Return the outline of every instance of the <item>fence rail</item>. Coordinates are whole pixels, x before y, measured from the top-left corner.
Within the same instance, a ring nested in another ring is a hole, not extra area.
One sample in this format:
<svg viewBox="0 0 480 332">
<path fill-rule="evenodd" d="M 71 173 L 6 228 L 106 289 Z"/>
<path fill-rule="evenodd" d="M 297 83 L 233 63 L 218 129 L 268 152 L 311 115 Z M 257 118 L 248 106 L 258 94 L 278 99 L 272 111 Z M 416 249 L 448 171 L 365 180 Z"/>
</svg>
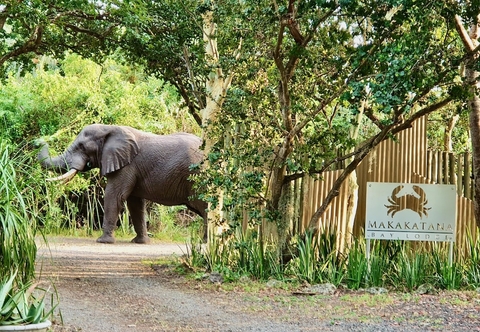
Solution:
<svg viewBox="0 0 480 332">
<path fill-rule="evenodd" d="M 471 176 L 472 172 L 471 155 L 468 153 L 464 153 L 455 155 L 454 153 L 435 151 L 427 151 L 427 171 L 425 177 L 431 180 L 435 183 L 442 184 L 455 184 L 457 188 L 457 194 L 466 198 L 471 199 L 473 198 L 473 194 L 474 182 Z"/>
</svg>

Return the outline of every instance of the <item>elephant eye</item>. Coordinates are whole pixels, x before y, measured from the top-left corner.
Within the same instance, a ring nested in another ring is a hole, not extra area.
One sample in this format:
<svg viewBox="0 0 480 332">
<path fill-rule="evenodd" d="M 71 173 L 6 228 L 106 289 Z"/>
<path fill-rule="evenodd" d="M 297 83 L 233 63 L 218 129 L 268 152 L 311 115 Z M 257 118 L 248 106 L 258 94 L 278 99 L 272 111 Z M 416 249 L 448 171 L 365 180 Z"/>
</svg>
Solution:
<svg viewBox="0 0 480 332">
<path fill-rule="evenodd" d="M 90 161 L 88 161 L 86 165 L 88 167 L 86 168 L 91 168 L 92 166 Z"/>
</svg>

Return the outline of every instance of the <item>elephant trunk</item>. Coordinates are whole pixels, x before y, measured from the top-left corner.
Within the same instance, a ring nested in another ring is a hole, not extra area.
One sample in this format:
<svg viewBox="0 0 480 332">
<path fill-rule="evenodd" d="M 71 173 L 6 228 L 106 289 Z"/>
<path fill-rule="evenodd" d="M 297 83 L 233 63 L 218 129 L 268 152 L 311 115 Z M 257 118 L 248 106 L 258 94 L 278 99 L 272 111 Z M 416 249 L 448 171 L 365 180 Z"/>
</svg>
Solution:
<svg viewBox="0 0 480 332">
<path fill-rule="evenodd" d="M 48 145 L 45 141 L 41 140 L 36 143 L 42 146 L 41 147 L 37 157 L 41 164 L 43 168 L 47 169 L 52 170 L 58 173 L 65 173 L 57 177 L 52 178 L 48 178 L 47 181 L 62 181 L 65 183 L 69 182 L 75 175 L 77 172 L 77 170 L 69 167 L 67 160 L 67 152 L 61 155 L 53 157 L 49 156 L 49 149 Z"/>
</svg>

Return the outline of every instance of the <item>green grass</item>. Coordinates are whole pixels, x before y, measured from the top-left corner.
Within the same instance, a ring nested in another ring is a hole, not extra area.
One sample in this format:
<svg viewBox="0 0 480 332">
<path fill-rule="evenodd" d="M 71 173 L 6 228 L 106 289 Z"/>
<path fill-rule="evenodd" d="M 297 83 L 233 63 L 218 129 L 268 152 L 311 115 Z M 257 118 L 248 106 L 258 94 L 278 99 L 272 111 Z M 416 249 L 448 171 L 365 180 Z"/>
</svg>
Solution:
<svg viewBox="0 0 480 332">
<path fill-rule="evenodd" d="M 36 218 L 36 210 L 33 204 L 35 197 L 31 185 L 35 183 L 29 164 L 29 159 L 19 147 L 11 145 L 0 138 L 0 276 L 12 275 L 15 271 L 15 276 L 24 283 L 34 278 L 35 272 L 35 266 L 34 266 L 37 250 L 35 242 Z"/>
<path fill-rule="evenodd" d="M 197 270 L 216 271 L 223 274 L 227 282 L 234 282 L 244 275 L 253 279 L 264 280 L 275 278 L 288 284 L 293 281 L 299 283 L 331 283 L 341 287 L 355 290 L 368 287 L 384 287 L 390 290 L 413 292 L 423 285 L 428 285 L 434 289 L 461 290 L 480 288 L 477 277 L 478 267 L 477 260 L 479 256 L 475 254 L 467 259 L 463 258 L 450 265 L 448 261 L 448 251 L 445 246 L 435 245 L 426 245 L 403 241 L 373 241 L 370 262 L 367 262 L 365 251 L 365 239 L 356 239 L 345 253 L 338 253 L 334 242 L 335 236 L 328 234 L 317 237 L 310 234 L 295 239 L 290 245 L 291 259 L 285 264 L 282 260 L 280 251 L 275 251 L 275 243 L 266 244 L 258 241 L 255 233 L 246 233 L 240 237 L 234 236 L 226 239 L 216 238 L 208 244 L 207 252 L 193 251 L 189 259 Z M 477 252 L 480 240 L 473 241 L 471 250 Z"/>
</svg>

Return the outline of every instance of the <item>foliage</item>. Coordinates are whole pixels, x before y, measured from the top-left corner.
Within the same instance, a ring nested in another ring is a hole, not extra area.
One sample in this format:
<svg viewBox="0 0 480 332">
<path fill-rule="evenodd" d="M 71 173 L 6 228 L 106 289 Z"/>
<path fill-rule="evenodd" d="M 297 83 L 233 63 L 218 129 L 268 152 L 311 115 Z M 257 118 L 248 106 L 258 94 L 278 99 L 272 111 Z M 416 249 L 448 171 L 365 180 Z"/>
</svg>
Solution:
<svg viewBox="0 0 480 332">
<path fill-rule="evenodd" d="M 173 0 L 164 1 L 138 1 L 136 8 L 130 11 L 131 6 L 126 3 L 122 10 L 120 19 L 125 22 L 125 28 L 119 39 L 119 45 L 122 51 L 131 63 L 143 64 L 148 72 L 157 75 L 176 88 L 189 112 L 195 119 L 197 124 L 201 125 L 200 110 L 205 107 L 205 93 L 204 89 L 205 81 L 209 71 L 202 41 L 202 5 L 198 1 L 190 0 L 177 1 Z"/>
<path fill-rule="evenodd" d="M 128 125 L 144 130 L 160 134 L 165 134 L 177 131 L 194 131 L 193 124 L 179 106 L 178 97 L 170 86 L 155 78 L 144 76 L 141 69 L 122 65 L 112 59 L 106 61 L 100 66 L 73 53 L 59 63 L 48 58 L 43 58 L 34 71 L 22 77 L 11 76 L 0 91 L 0 125 L 3 136 L 17 142 L 23 139 L 32 139 L 41 135 L 54 137 L 53 147 L 60 145 L 63 149 L 85 125 L 93 123 Z M 47 70 L 43 68 L 48 64 Z"/>
<path fill-rule="evenodd" d="M 196 125 L 181 106 L 177 95 L 171 86 L 156 78 L 145 76 L 141 68 L 123 65 L 111 58 L 107 60 L 100 66 L 75 54 L 69 54 L 60 62 L 45 57 L 41 59 L 34 71 L 23 76 L 11 76 L 0 88 L 0 137 L 17 144 L 37 138 L 42 135 L 46 137 L 52 148 L 58 153 L 65 149 L 85 125 L 98 122 L 110 124 L 130 125 L 143 130 L 161 134 L 166 134 L 177 131 L 186 131 L 195 132 Z M 98 177 L 98 172 L 93 171 L 76 177 L 70 184 L 59 188 L 58 183 L 46 185 L 37 192 L 36 202 L 42 206 L 41 224 L 48 233 L 57 233 L 64 227 L 69 227 L 74 234 L 80 228 L 85 227 L 88 234 L 99 227 L 103 213 L 101 198 L 103 194 L 104 181 Z M 38 162 L 34 161 L 30 164 L 38 166 Z M 174 230 L 169 234 L 180 233 Z"/>
<path fill-rule="evenodd" d="M 318 241 L 315 241 L 314 234 L 311 232 L 307 232 L 303 238 L 298 243 L 298 259 L 296 271 L 297 275 L 300 279 L 304 280 L 310 283 L 315 282 L 317 278 L 315 273 L 318 272 L 317 263 L 318 259 L 317 255 L 317 249 Z"/>
<path fill-rule="evenodd" d="M 408 291 L 412 291 L 416 289 L 421 285 L 429 282 L 429 278 L 433 275 L 431 270 L 428 269 L 433 265 L 429 261 L 429 255 L 422 253 L 409 254 L 404 251 L 399 259 L 396 263 L 395 270 L 397 271 L 393 278 L 399 285 L 404 285 Z"/>
<path fill-rule="evenodd" d="M 61 2 L 53 0 L 42 1 L 36 0 L 25 2 L 20 2 L 12 0 L 5 0 L 0 7 L 0 38 L 5 41 L 0 46 L 0 77 L 5 78 L 4 71 L 15 71 L 22 72 L 30 70 L 36 60 L 37 55 L 47 54 L 62 57 L 67 50 L 72 50 L 87 57 L 91 57 L 101 60 L 105 54 L 101 49 L 106 47 L 114 40 L 113 36 L 119 27 L 119 22 L 115 21 L 113 14 L 122 10 L 112 2 L 94 2 L 86 0 L 70 1 Z"/>
<path fill-rule="evenodd" d="M 434 111 L 461 97 L 462 86 L 458 71 L 459 60 L 463 51 L 452 28 L 453 13 L 459 9 L 456 3 L 439 2 L 421 6 L 414 1 L 307 2 L 297 3 L 254 1 L 235 2 L 226 0 L 206 3 L 198 7 L 188 1 L 181 3 L 144 4 L 152 20 L 140 23 L 126 33 L 122 46 L 129 58 L 145 60 L 146 66 L 174 84 L 181 94 L 192 113 L 200 113 L 208 95 L 200 86 L 199 82 L 204 82 L 218 70 L 210 67 L 199 41 L 206 13 L 212 13 L 217 29 L 214 38 L 218 45 L 219 63 L 225 77 L 235 76 L 218 116 L 204 123 L 205 135 L 216 144 L 210 151 L 202 176 L 197 177 L 198 188 L 204 191 L 203 197 L 215 208 L 218 203 L 234 225 L 242 216 L 237 207 L 246 206 L 251 216 L 250 221 L 253 226 L 260 221 L 273 220 L 279 223 L 283 212 L 280 202 L 288 181 L 309 174 L 320 174 L 336 161 L 339 153 L 353 150 L 353 157 L 344 174 L 351 172 L 373 147 L 392 133 L 406 128 L 416 118 Z M 174 11 L 182 30 L 165 29 L 164 14 Z M 163 41 L 147 34 L 149 30 L 162 32 Z M 353 126 L 358 128 L 360 135 L 356 140 L 351 134 Z M 309 226 L 316 227 L 321 210 Z M 171 50 L 172 57 L 160 56 Z M 222 193 L 223 202 L 218 200 L 219 189 Z"/>
<path fill-rule="evenodd" d="M 7 275 L 0 280 L 0 326 L 5 325 L 39 324 L 46 321 L 56 307 L 51 308 L 48 313 L 45 309 L 45 302 L 44 302 L 46 291 L 38 288 L 38 287 L 30 282 L 20 286 L 16 286 L 14 282 L 17 272 L 16 271 L 10 275 Z M 39 298 L 38 294 L 34 294 L 35 291 L 43 291 L 43 295 Z"/>
<path fill-rule="evenodd" d="M 258 245 L 255 233 L 247 233 L 242 236 L 238 233 L 227 241 L 221 241 L 217 236 L 207 246 L 203 252 L 200 245 L 191 245 L 186 265 L 193 267 L 196 274 L 200 270 L 220 272 L 227 283 L 245 276 L 260 280 L 276 279 L 290 282 L 315 284 L 322 283 L 331 283 L 337 286 L 355 290 L 371 287 L 384 287 L 398 291 L 414 292 L 426 285 L 430 285 L 434 289 L 463 289 L 478 288 L 480 285 L 478 277 L 478 263 L 475 256 L 467 258 L 458 257 L 450 266 L 447 247 L 432 243 L 425 245 L 403 241 L 373 241 L 369 261 L 366 256 L 365 239 L 359 239 L 354 241 L 348 251 L 341 253 L 324 241 L 325 234 L 337 236 L 329 231 L 317 236 L 307 232 L 305 237 L 298 237 L 290 250 L 291 257 L 287 260 L 274 250 L 275 246 L 270 243 L 264 247 Z"/>
<path fill-rule="evenodd" d="M 225 206 L 220 206 L 231 215 L 234 223 L 239 219 L 238 206 L 249 205 L 252 224 L 265 219 L 279 220 L 282 213 L 279 203 L 286 183 L 294 178 L 323 172 L 336 160 L 338 153 L 357 148 L 344 174 L 352 172 L 368 151 L 395 131 L 405 129 L 415 118 L 439 109 L 455 99 L 462 100 L 465 96 L 458 70 L 463 51 L 452 25 L 454 14 L 466 10 L 466 5 L 454 2 L 433 2 L 423 6 L 412 0 L 390 1 L 382 0 L 347 2 L 343 1 L 277 2 L 273 5 L 268 1 L 170 1 L 136 1 L 132 3 L 76 1 L 72 3 L 53 4 L 35 1 L 16 6 L 9 2 L 1 10 L 3 33 L 10 42 L 6 44 L 4 53 L 13 55 L 32 36 L 33 50 L 40 53 L 54 50 L 61 57 L 67 48 L 98 58 L 118 48 L 127 60 L 139 64 L 175 87 L 195 121 L 204 125 L 205 137 L 216 144 L 208 159 L 209 166 L 198 180 L 198 187 L 204 190 L 204 198 L 215 206 L 219 189 L 223 192 Z M 200 120 L 209 96 L 204 86 L 220 69 L 224 77 L 235 77 L 218 117 Z M 122 110 L 104 110 L 110 103 L 102 98 L 86 99 L 84 95 L 80 102 L 92 113 L 87 118 L 108 122 L 122 120 Z M 214 35 L 205 36 L 215 47 L 219 57 L 218 63 L 213 63 L 206 54 L 202 27 L 210 23 L 217 25 Z M 310 223 L 313 228 L 329 200 Z M 357 139 L 350 134 L 355 126 L 361 134 Z M 39 27 L 44 28 L 42 35 L 32 33 Z M 47 134 L 55 131 L 42 125 Z M 123 89 L 110 89 L 115 94 Z"/>
<path fill-rule="evenodd" d="M 466 258 L 463 259 L 464 263 L 466 267 L 467 274 L 466 279 L 469 284 L 476 285 L 480 284 L 480 233 L 477 232 L 477 237 L 475 238 L 471 233 L 467 234 L 468 236 L 468 244 Z"/>
<path fill-rule="evenodd" d="M 229 241 L 222 241 L 220 237 L 216 236 L 203 247 L 200 240 L 197 236 L 192 236 L 188 259 L 189 265 L 198 268 L 205 268 L 209 271 L 221 272 L 228 277 L 227 280 L 235 280 L 244 275 L 248 275 L 260 280 L 266 280 L 270 278 L 280 278 L 282 274 L 282 268 L 279 262 L 277 253 L 271 243 L 265 242 L 258 243 L 258 234 L 254 232 L 244 234 L 240 231 L 232 233 Z"/>
<path fill-rule="evenodd" d="M 271 2 L 267 1 L 172 1 L 94 2 L 81 0 L 62 4 L 33 1 L 15 7 L 11 1 L 0 7 L 0 30 L 7 41 L 1 51 L 2 59 L 24 54 L 24 68 L 32 64 L 32 52 L 53 52 L 63 58 L 66 48 L 99 59 L 114 49 L 121 53 L 120 59 L 132 62 L 159 78 L 154 89 L 134 90 L 137 85 L 110 75 L 109 66 L 104 64 L 105 73 L 95 66 L 84 90 L 75 67 L 69 67 L 68 56 L 52 81 L 60 84 L 47 86 L 46 100 L 53 103 L 38 103 L 41 90 L 16 89 L 18 66 L 9 66 L 11 93 L 2 88 L 0 117 L 8 137 L 15 141 L 41 133 L 60 140 L 52 145 L 54 149 L 64 148 L 83 124 L 96 122 L 144 125 L 138 119 L 157 119 L 161 116 L 143 105 L 135 107 L 136 100 L 150 101 L 167 81 L 182 98 L 187 110 L 204 131 L 203 137 L 215 143 L 195 179 L 199 190 L 212 209 L 218 206 L 233 229 L 247 216 L 251 229 L 270 221 L 276 222 L 282 239 L 287 237 L 286 202 L 290 180 L 309 175 L 320 175 L 340 160 L 348 164 L 330 192 L 335 192 L 371 149 L 394 133 L 409 127 L 412 121 L 456 102 L 440 119 L 442 123 L 468 96 L 458 71 L 464 52 L 453 27 L 454 15 L 458 13 L 473 19 L 472 6 L 463 2 L 430 2 L 426 4 L 411 0 Z M 291 262 L 302 266 L 304 276 L 318 280 L 328 275 L 342 281 L 337 271 L 348 270 L 347 278 L 356 288 L 365 283 L 386 281 L 378 276 L 381 262 L 372 260 L 376 277 L 366 278 L 363 248 L 355 245 L 346 258 L 335 254 L 316 253 L 315 242 L 304 242 L 305 236 L 297 242 L 299 253 Z M 267 270 L 278 271 L 278 244 L 253 235 L 243 239 L 236 234 L 237 249 L 228 243 L 212 243 L 207 259 L 209 267 L 236 270 L 239 258 L 243 269 L 256 271 L 260 278 Z M 428 256 L 413 257 L 403 251 L 403 261 L 397 256 L 388 256 L 387 270 L 395 268 L 403 280 L 402 287 L 413 288 L 427 274 L 421 262 L 431 267 Z M 234 77 L 217 117 L 201 119 L 210 95 L 204 87 L 215 78 Z M 334 195 L 329 195 L 308 225 L 309 230 L 318 228 L 318 220 Z M 47 63 L 41 62 L 37 82 L 34 75 L 24 77 L 34 88 L 48 81 L 41 71 Z M 206 46 L 214 46 L 220 60 L 215 63 L 205 52 Z M 438 275 L 456 278 L 443 267 L 438 257 L 436 268 Z M 204 26 L 211 23 L 216 25 L 215 33 L 207 34 Z M 466 142 L 465 132 L 456 135 Z M 430 137 L 439 137 L 434 129 Z M 321 265 L 312 257 L 321 257 Z"/>
<path fill-rule="evenodd" d="M 358 289 L 366 285 L 367 280 L 369 271 L 368 270 L 368 266 L 369 262 L 367 260 L 365 251 L 361 244 L 359 239 L 359 241 L 355 241 L 349 252 L 348 259 L 348 263 L 346 273 L 347 284 L 349 288 L 354 289 Z"/>
<path fill-rule="evenodd" d="M 429 116 L 427 124 L 427 137 L 429 150 L 440 151 L 449 151 L 445 148 L 447 128 L 450 121 L 452 121 L 453 117 L 458 116 L 458 120 L 452 130 L 452 152 L 459 153 L 463 153 L 471 151 L 471 145 L 469 129 L 469 116 L 467 104 L 464 102 L 458 102 L 430 115 Z"/>
<path fill-rule="evenodd" d="M 29 161 L 28 156 L 24 156 L 21 152 L 13 152 L 16 147 L 0 139 L 0 276 L 12 275 L 16 270 L 15 274 L 21 282 L 27 282 L 33 278 L 35 274 L 35 261 L 37 250 L 35 239 L 36 229 L 34 196 L 30 191 L 35 180 L 30 173 L 31 169 L 28 165 Z"/>
<path fill-rule="evenodd" d="M 455 261 L 451 263 L 445 257 L 445 251 L 442 253 L 435 251 L 433 255 L 434 264 L 436 272 L 437 283 L 439 284 L 442 289 L 458 289 L 463 282 L 464 274 L 463 267 L 456 262 Z"/>
</svg>

